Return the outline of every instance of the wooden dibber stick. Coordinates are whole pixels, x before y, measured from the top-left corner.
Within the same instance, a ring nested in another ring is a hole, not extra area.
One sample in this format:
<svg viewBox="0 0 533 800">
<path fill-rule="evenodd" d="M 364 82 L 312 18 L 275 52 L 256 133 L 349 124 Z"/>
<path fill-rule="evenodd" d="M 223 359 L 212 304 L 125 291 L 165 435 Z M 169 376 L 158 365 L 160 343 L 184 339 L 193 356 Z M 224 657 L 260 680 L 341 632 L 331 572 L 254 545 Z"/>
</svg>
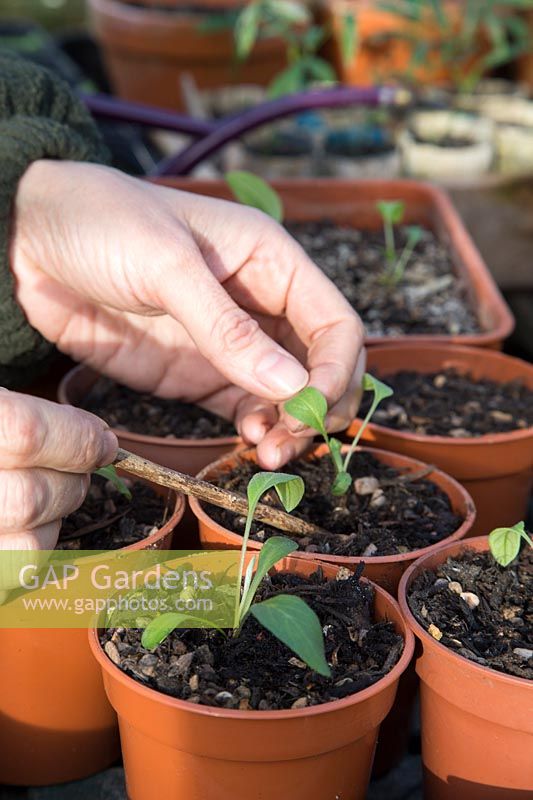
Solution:
<svg viewBox="0 0 533 800">
<path fill-rule="evenodd" d="M 246 497 L 238 493 L 228 491 L 209 483 L 156 464 L 141 457 L 119 448 L 114 466 L 134 475 L 151 481 L 159 485 L 173 489 L 187 495 L 199 498 L 204 501 L 233 512 L 246 516 L 248 509 L 248 503 Z M 254 514 L 254 519 L 291 534 L 298 536 L 325 535 L 331 536 L 328 532 L 317 526 L 298 518 L 294 517 L 280 509 L 259 503 Z"/>
</svg>

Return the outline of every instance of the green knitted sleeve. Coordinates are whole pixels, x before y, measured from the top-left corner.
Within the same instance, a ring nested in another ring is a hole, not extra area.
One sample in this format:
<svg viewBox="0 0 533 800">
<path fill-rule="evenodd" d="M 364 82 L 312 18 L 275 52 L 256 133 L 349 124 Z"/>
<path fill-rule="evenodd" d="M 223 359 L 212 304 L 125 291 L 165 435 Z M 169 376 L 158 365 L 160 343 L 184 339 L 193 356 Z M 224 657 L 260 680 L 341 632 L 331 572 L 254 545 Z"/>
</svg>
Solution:
<svg viewBox="0 0 533 800">
<path fill-rule="evenodd" d="M 41 158 L 64 159 L 83 161 L 106 162 L 107 155 L 99 134 L 88 112 L 65 83 L 50 72 L 11 54 L 0 53 L 0 385 L 13 388 L 26 382 L 49 356 L 53 348 L 28 322 L 14 298 L 14 283 L 9 264 L 9 244 L 12 208 L 19 180 L 32 162 Z"/>
</svg>

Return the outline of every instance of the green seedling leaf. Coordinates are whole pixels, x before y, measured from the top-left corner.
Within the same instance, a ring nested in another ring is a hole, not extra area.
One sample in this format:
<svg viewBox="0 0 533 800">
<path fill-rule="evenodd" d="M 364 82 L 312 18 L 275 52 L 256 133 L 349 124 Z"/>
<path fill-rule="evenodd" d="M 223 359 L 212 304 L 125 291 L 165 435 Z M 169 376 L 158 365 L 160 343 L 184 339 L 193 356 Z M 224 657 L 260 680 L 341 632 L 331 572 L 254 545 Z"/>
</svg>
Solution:
<svg viewBox="0 0 533 800">
<path fill-rule="evenodd" d="M 380 402 L 385 398 L 393 395 L 393 390 L 387 385 L 368 373 L 365 373 L 363 379 L 363 391 L 372 391 L 374 395 L 370 408 L 362 424 L 352 442 L 350 448 L 344 461 L 344 471 L 347 472 L 352 455 L 360 440 L 363 433 Z"/>
<path fill-rule="evenodd" d="M 350 474 L 346 472 L 342 471 L 337 474 L 332 485 L 331 492 L 334 496 L 341 496 L 347 493 L 352 483 L 352 478 Z"/>
<path fill-rule="evenodd" d="M 294 397 L 284 403 L 284 408 L 286 412 L 305 425 L 312 428 L 320 433 L 327 439 L 327 434 L 325 426 L 325 420 L 328 408 L 326 399 L 319 390 L 313 387 L 306 387 Z"/>
<path fill-rule="evenodd" d="M 306 487 L 301 477 L 285 473 L 261 472 L 253 476 L 247 486 L 248 511 L 241 549 L 238 573 L 238 588 L 242 584 L 245 556 L 255 510 L 263 494 L 274 488 L 287 512 L 291 511 L 298 505 L 302 498 Z M 243 605 L 239 597 L 241 591 L 237 591 L 235 600 L 234 621 L 234 629 L 238 629 L 242 621 L 241 609 Z M 253 596 L 249 590 L 247 605 L 253 601 Z"/>
<path fill-rule="evenodd" d="M 262 580 L 276 563 L 298 549 L 298 545 L 293 541 L 286 537 L 279 537 L 273 536 L 265 541 L 261 549 L 257 565 L 257 569 L 250 585 L 246 588 L 246 579 L 248 575 L 249 565 L 245 579 L 240 611 L 241 622 L 248 612 L 257 591 Z M 255 557 L 251 560 L 255 562 Z"/>
<path fill-rule="evenodd" d="M 384 222 L 388 222 L 389 224 L 394 225 L 401 223 L 404 215 L 405 205 L 403 201 L 378 201 L 376 205 Z"/>
<path fill-rule="evenodd" d="M 328 83 L 333 83 L 337 82 L 337 76 L 333 67 L 325 60 L 317 56 L 306 56 L 300 61 L 306 77 L 306 83 L 310 81 L 318 81 Z"/>
<path fill-rule="evenodd" d="M 310 18 L 310 13 L 308 9 L 301 4 L 290 0 L 269 0 L 268 6 L 274 16 L 283 21 L 295 25 L 302 25 L 309 22 Z"/>
<path fill-rule="evenodd" d="M 353 13 L 349 12 L 343 15 L 341 21 L 340 43 L 341 55 L 344 66 L 347 67 L 351 65 L 355 57 L 358 45 L 358 30 L 356 20 Z"/>
<path fill-rule="evenodd" d="M 231 171 L 225 174 L 225 179 L 237 200 L 241 203 L 258 209 L 269 215 L 278 222 L 282 222 L 283 218 L 283 205 L 281 199 L 275 190 L 261 178 L 246 171 Z"/>
<path fill-rule="evenodd" d="M 131 492 L 123 480 L 118 475 L 114 466 L 112 465 L 108 465 L 95 470 L 95 474 L 99 475 L 109 481 L 112 482 L 119 492 L 125 496 L 128 500 L 132 500 L 132 496 Z"/>
<path fill-rule="evenodd" d="M 423 230 L 421 226 L 415 225 L 407 226 L 405 229 L 407 233 L 407 241 L 406 248 L 409 246 L 412 250 L 421 239 L 423 234 Z"/>
<path fill-rule="evenodd" d="M 506 567 L 518 556 L 520 549 L 522 539 L 526 540 L 533 548 L 533 542 L 525 530 L 524 522 L 520 522 L 511 527 L 504 527 L 493 530 L 489 535 L 489 547 L 494 558 L 501 566 Z"/>
<path fill-rule="evenodd" d="M 273 79 L 268 88 L 267 94 L 270 99 L 274 99 L 295 93 L 302 89 L 304 84 L 304 70 L 301 61 L 296 61 L 281 72 Z"/>
<path fill-rule="evenodd" d="M 201 623 L 201 627 L 217 627 L 209 624 L 206 620 L 202 620 L 188 614 L 181 614 L 177 612 L 164 613 L 150 621 L 142 634 L 141 643 L 145 649 L 152 650 L 162 643 L 174 629 L 188 627 L 193 622 Z"/>
<path fill-rule="evenodd" d="M 261 8 L 258 2 L 252 2 L 244 7 L 237 17 L 234 28 L 235 51 L 238 61 L 244 61 L 249 56 L 258 38 L 261 18 Z"/>
<path fill-rule="evenodd" d="M 285 473 L 262 472 L 254 475 L 248 483 L 247 492 L 249 507 L 253 514 L 261 496 L 271 489 L 275 489 L 286 511 L 290 512 L 298 505 L 302 498 L 305 490 L 304 482 L 301 477 Z"/>
<path fill-rule="evenodd" d="M 331 670 L 326 660 L 322 627 L 316 614 L 300 597 L 288 595 L 278 595 L 262 602 L 251 606 L 250 613 L 257 619 L 259 623 L 274 635 L 315 671 L 326 677 L 331 677 Z"/>
<path fill-rule="evenodd" d="M 382 400 L 393 395 L 393 389 L 375 377 L 368 373 L 365 373 L 363 380 L 363 387 L 364 391 L 374 391 L 374 402 L 376 403 L 376 407 Z"/>
</svg>

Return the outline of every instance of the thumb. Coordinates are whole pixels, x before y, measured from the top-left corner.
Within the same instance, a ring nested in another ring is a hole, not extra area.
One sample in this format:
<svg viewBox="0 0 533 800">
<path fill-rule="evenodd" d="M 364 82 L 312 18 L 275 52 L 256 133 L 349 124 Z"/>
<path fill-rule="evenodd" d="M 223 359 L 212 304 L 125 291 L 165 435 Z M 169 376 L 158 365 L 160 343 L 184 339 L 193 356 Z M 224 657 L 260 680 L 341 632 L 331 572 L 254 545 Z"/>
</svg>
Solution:
<svg viewBox="0 0 533 800">
<path fill-rule="evenodd" d="M 278 402 L 293 396 L 308 383 L 308 373 L 299 361 L 270 338 L 244 309 L 238 306 L 213 275 L 195 244 L 191 242 L 189 251 L 183 261 L 188 266 L 177 275 L 175 269 L 168 280 L 161 281 L 167 290 L 164 294 L 159 293 L 159 306 L 167 313 L 183 325 L 200 351 L 228 380 L 249 392 L 262 398 Z"/>
</svg>

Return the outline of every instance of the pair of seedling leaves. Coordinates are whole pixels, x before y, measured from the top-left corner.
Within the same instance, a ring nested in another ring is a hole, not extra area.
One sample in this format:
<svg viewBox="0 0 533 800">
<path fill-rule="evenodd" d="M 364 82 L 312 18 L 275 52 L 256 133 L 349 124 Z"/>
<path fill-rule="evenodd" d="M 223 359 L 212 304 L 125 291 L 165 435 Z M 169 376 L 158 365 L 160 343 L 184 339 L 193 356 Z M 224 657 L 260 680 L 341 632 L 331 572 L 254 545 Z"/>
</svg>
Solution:
<svg viewBox="0 0 533 800">
<path fill-rule="evenodd" d="M 232 633 L 237 636 L 247 616 L 251 615 L 317 673 L 329 678 L 331 671 L 326 659 L 323 634 L 319 619 L 313 610 L 299 596 L 279 594 L 260 602 L 254 600 L 262 580 L 277 563 L 299 548 L 291 539 L 280 536 L 269 537 L 263 545 L 258 555 L 252 555 L 245 570 L 248 541 L 257 504 L 265 493 L 274 489 L 287 512 L 291 511 L 300 503 L 306 487 L 300 477 L 285 473 L 262 472 L 253 476 L 247 487 L 248 510 L 240 557 L 237 586 L 243 589 L 236 593 Z M 328 445 L 337 474 L 331 490 L 336 495 L 345 494 L 350 488 L 352 480 L 347 470 L 352 456 L 363 431 L 380 401 L 393 393 L 390 388 L 368 374 L 364 376 L 363 388 L 374 393 L 372 404 L 344 459 L 341 453 L 341 442 L 328 436 L 326 428 L 327 401 L 318 389 L 307 387 L 285 404 L 285 410 L 302 423 L 320 433 Z M 192 620 L 190 615 L 169 612 L 154 619 L 144 630 L 142 644 L 147 649 L 154 650 L 176 627 L 183 627 Z"/>
<path fill-rule="evenodd" d="M 395 287 L 403 278 L 407 266 L 416 246 L 423 236 L 422 227 L 414 225 L 404 227 L 407 238 L 404 248 L 399 253 L 396 244 L 394 227 L 402 223 L 405 215 L 405 203 L 399 200 L 389 201 L 383 200 L 376 203 L 376 207 L 382 219 L 385 242 L 385 268 L 380 278 L 381 283 L 390 287 Z M 234 171 L 226 173 L 225 178 L 236 199 L 243 204 L 259 209 L 281 223 L 283 222 L 284 211 L 281 199 L 276 191 L 260 177 L 246 171 Z"/>
</svg>

